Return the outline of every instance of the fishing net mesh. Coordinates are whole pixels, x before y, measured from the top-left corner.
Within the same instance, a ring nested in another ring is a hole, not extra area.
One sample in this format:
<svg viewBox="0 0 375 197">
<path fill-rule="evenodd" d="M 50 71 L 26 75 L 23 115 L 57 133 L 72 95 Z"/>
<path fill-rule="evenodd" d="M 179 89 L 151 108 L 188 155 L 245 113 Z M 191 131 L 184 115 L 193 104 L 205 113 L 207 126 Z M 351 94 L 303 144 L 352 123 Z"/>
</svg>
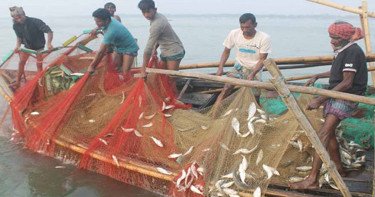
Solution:
<svg viewBox="0 0 375 197">
<path fill-rule="evenodd" d="M 73 163 L 79 166 L 158 193 L 171 196 L 193 196 L 244 195 L 257 189 L 264 195 L 269 184 L 287 184 L 290 177 L 301 174 L 295 167 L 311 165 L 311 154 L 313 150 L 302 130 L 291 113 L 287 112 L 281 115 L 274 115 L 264 111 L 256 103 L 250 88 L 241 88 L 218 105 L 217 113 L 210 107 L 200 110 L 194 110 L 176 99 L 177 91 L 173 79 L 164 75 L 149 74 L 146 81 L 137 77 L 137 73 L 132 71 L 126 74 L 117 73 L 110 53 L 105 57 L 92 75 L 76 73 L 84 73 L 95 54 L 86 52 L 76 46 L 59 50 L 50 54 L 49 62 L 45 59 L 46 68 L 41 72 L 26 71 L 26 80 L 22 87 L 17 90 L 11 104 L 15 139 L 23 141 L 28 148 L 40 153 L 61 159 L 66 162 Z M 11 66 L 17 65 L 18 54 L 14 54 L 0 71 L 9 77 L 8 84 L 14 77 Z M 305 112 L 317 131 L 322 124 L 320 110 Z M 302 94 L 298 99 L 302 109 L 312 97 Z M 164 68 L 155 57 L 150 62 L 149 67 Z M 34 65 L 31 58 L 27 65 Z"/>
</svg>

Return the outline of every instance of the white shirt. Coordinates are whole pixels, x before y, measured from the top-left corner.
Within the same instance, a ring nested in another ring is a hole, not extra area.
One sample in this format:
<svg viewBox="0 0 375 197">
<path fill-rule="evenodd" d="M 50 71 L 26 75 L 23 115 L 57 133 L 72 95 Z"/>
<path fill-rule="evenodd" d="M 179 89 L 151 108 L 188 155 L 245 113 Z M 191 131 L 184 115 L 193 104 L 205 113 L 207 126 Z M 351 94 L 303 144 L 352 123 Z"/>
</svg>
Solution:
<svg viewBox="0 0 375 197">
<path fill-rule="evenodd" d="M 225 48 L 232 49 L 234 46 L 236 49 L 236 61 L 246 68 L 249 69 L 254 69 L 256 64 L 259 60 L 259 53 L 271 53 L 271 45 L 270 36 L 265 33 L 257 30 L 255 36 L 251 39 L 246 39 L 243 35 L 243 31 L 239 28 L 231 31 L 228 35 L 226 39 L 223 44 Z"/>
</svg>

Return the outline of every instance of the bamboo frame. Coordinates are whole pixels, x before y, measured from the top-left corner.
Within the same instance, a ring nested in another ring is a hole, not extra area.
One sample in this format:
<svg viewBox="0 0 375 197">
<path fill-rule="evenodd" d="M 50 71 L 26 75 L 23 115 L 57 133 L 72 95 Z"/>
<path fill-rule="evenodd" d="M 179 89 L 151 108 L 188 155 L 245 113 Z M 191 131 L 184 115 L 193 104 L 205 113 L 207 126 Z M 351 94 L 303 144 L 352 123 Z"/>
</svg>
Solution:
<svg viewBox="0 0 375 197">
<path fill-rule="evenodd" d="M 146 72 L 151 73 L 163 74 L 170 75 L 186 77 L 206 79 L 207 80 L 214 81 L 236 85 L 248 87 L 254 87 L 271 90 L 275 90 L 274 89 L 273 85 L 269 82 L 250 81 L 246 80 L 230 78 L 228 77 L 216 76 L 205 74 L 186 72 L 160 69 L 146 68 Z M 321 89 L 312 87 L 303 87 L 295 85 L 287 85 L 291 92 L 296 92 L 324 96 L 346 100 L 356 102 L 367 103 L 365 104 L 375 105 L 375 99 L 357 95 L 340 92 L 328 90 Z"/>
<path fill-rule="evenodd" d="M 274 61 L 275 61 L 277 65 L 281 65 L 300 64 L 320 64 L 316 66 L 320 66 L 323 64 L 328 65 L 332 63 L 333 61 L 333 56 L 311 56 L 309 57 L 302 57 L 282 58 L 275 58 Z M 220 62 L 211 62 L 207 63 L 200 63 L 194 64 L 180 65 L 179 70 L 188 69 L 205 68 L 218 67 L 219 63 Z M 375 53 L 371 53 L 366 55 L 366 61 L 369 62 L 375 61 Z M 223 66 L 228 67 L 230 67 L 234 65 L 234 61 L 229 61 Z M 293 68 L 295 67 L 290 66 Z"/>
<path fill-rule="evenodd" d="M 305 133 L 309 140 L 315 148 L 316 152 L 322 160 L 328 166 L 328 171 L 342 193 L 344 197 L 350 197 L 351 194 L 345 183 L 338 172 L 334 163 L 330 159 L 328 152 L 322 144 L 316 132 L 307 118 L 304 112 L 302 111 L 293 95 L 288 88 L 286 84 L 280 71 L 275 63 L 272 59 L 268 59 L 264 61 L 264 64 L 269 71 L 273 78 L 270 80 L 275 88 L 290 111 L 292 112 L 302 128 L 305 130 Z"/>
<path fill-rule="evenodd" d="M 343 6 L 339 4 L 334 3 L 322 0 L 306 0 L 308 1 L 324 5 L 334 8 L 349 12 L 357 14 L 362 14 L 363 10 L 349 7 L 347 6 Z M 369 11 L 368 16 L 373 17 L 375 17 L 375 13 L 374 12 L 370 12 Z"/>
<path fill-rule="evenodd" d="M 367 3 L 366 1 L 362 1 L 362 10 L 363 12 L 364 13 L 360 14 L 361 23 L 364 34 L 364 39 L 365 43 L 366 53 L 368 54 L 372 52 L 372 49 L 370 41 L 370 34 L 368 20 L 368 16 Z M 375 88 L 375 72 L 371 72 L 372 80 Z M 371 61 L 369 64 L 369 68 L 374 68 L 374 65 Z"/>
</svg>

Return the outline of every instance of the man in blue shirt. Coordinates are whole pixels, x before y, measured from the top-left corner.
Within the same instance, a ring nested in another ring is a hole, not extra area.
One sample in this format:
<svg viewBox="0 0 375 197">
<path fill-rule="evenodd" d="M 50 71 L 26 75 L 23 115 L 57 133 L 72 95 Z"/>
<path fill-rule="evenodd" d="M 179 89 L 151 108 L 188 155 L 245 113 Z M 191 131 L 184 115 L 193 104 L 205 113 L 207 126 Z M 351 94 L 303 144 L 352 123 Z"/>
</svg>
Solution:
<svg viewBox="0 0 375 197">
<path fill-rule="evenodd" d="M 101 45 L 99 50 L 96 55 L 93 61 L 88 67 L 88 71 L 91 75 L 94 72 L 96 67 L 100 62 L 104 56 L 110 46 L 113 46 L 115 51 L 114 56 L 114 62 L 117 67 L 122 69 L 124 73 L 127 73 L 133 63 L 134 59 L 137 55 L 137 52 L 139 48 L 135 40 L 131 34 L 128 29 L 115 19 L 111 17 L 111 15 L 109 11 L 103 8 L 100 8 L 94 11 L 92 15 L 98 27 L 102 29 L 104 33 L 104 37 Z"/>
</svg>

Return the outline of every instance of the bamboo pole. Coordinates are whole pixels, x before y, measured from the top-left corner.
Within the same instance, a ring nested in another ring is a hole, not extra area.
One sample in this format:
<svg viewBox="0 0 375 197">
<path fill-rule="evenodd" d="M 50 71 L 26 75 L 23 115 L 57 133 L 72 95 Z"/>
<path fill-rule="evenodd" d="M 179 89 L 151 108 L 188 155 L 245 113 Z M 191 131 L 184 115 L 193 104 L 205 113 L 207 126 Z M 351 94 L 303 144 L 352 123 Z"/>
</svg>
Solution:
<svg viewBox="0 0 375 197">
<path fill-rule="evenodd" d="M 272 84 L 268 82 L 251 81 L 238 79 L 227 77 L 209 75 L 205 74 L 186 72 L 170 70 L 159 69 L 147 68 L 145 72 L 152 73 L 162 74 L 186 77 L 203 79 L 236 85 L 248 87 L 254 87 L 271 90 L 275 90 Z M 357 95 L 346 93 L 329 90 L 327 90 L 311 87 L 303 87 L 295 85 L 286 85 L 292 92 L 296 92 L 308 94 L 318 95 L 341 99 L 356 102 L 364 103 L 372 105 L 375 105 L 375 99 Z"/>
<path fill-rule="evenodd" d="M 284 81 L 281 73 L 274 61 L 271 59 L 264 60 L 264 64 L 269 71 L 273 78 L 270 80 L 277 91 L 288 108 L 294 115 L 301 127 L 303 127 L 307 136 L 312 144 L 315 148 L 316 152 L 322 160 L 328 166 L 328 170 L 331 176 L 342 193 L 346 197 L 350 197 L 351 195 L 349 190 L 346 186 L 343 180 L 337 170 L 335 164 L 331 161 L 328 153 L 325 148 L 322 144 L 314 129 L 304 113 L 299 106 L 295 98 L 288 88 Z"/>
<path fill-rule="evenodd" d="M 372 191 L 374 197 L 375 195 L 375 150 L 372 151 L 374 151 L 373 164 L 373 188 L 372 186 L 373 193 Z M 374 135 L 373 139 L 374 143 L 375 146 L 375 135 Z M 375 116 L 374 118 L 374 124 L 375 122 Z M 374 112 L 375 114 L 375 109 Z M 375 131 L 373 132 L 375 133 Z"/>
<path fill-rule="evenodd" d="M 188 80 L 183 87 L 179 94 L 177 98 L 177 100 L 179 100 L 185 92 L 190 84 L 191 80 L 192 79 L 188 79 Z"/>
<path fill-rule="evenodd" d="M 276 58 L 274 59 L 279 68 L 285 69 L 290 68 L 286 66 L 284 68 L 279 65 L 301 64 L 317 64 L 316 66 L 326 65 L 330 65 L 333 61 L 333 56 L 312 56 L 308 57 L 302 57 L 282 58 Z M 211 62 L 207 63 L 202 63 L 192 64 L 182 65 L 178 68 L 181 70 L 186 69 L 209 68 L 214 67 L 218 67 L 219 63 L 220 62 Z M 367 62 L 371 62 L 375 61 L 375 53 L 371 53 L 366 55 L 366 60 Z M 228 67 L 230 67 L 234 65 L 234 61 L 229 61 L 223 66 Z M 289 67 L 292 68 L 296 68 L 291 66 Z"/>
<path fill-rule="evenodd" d="M 336 8 L 344 11 L 351 12 L 357 14 L 362 14 L 362 10 L 360 9 L 358 9 L 346 6 L 342 6 L 342 5 L 326 1 L 322 0 L 306 0 L 308 1 L 324 5 L 334 8 Z M 368 16 L 373 17 L 375 17 L 375 13 L 374 12 L 370 12 L 369 11 Z"/>
<path fill-rule="evenodd" d="M 364 37 L 366 50 L 366 54 L 370 54 L 372 51 L 372 49 L 370 41 L 370 33 L 368 21 L 368 16 L 367 3 L 366 1 L 362 1 L 362 9 L 361 20 L 362 28 L 364 32 Z M 372 79 L 373 83 L 374 88 L 375 86 L 375 72 L 371 72 Z M 374 68 L 374 65 L 371 61 L 369 64 L 369 68 Z"/>
</svg>

